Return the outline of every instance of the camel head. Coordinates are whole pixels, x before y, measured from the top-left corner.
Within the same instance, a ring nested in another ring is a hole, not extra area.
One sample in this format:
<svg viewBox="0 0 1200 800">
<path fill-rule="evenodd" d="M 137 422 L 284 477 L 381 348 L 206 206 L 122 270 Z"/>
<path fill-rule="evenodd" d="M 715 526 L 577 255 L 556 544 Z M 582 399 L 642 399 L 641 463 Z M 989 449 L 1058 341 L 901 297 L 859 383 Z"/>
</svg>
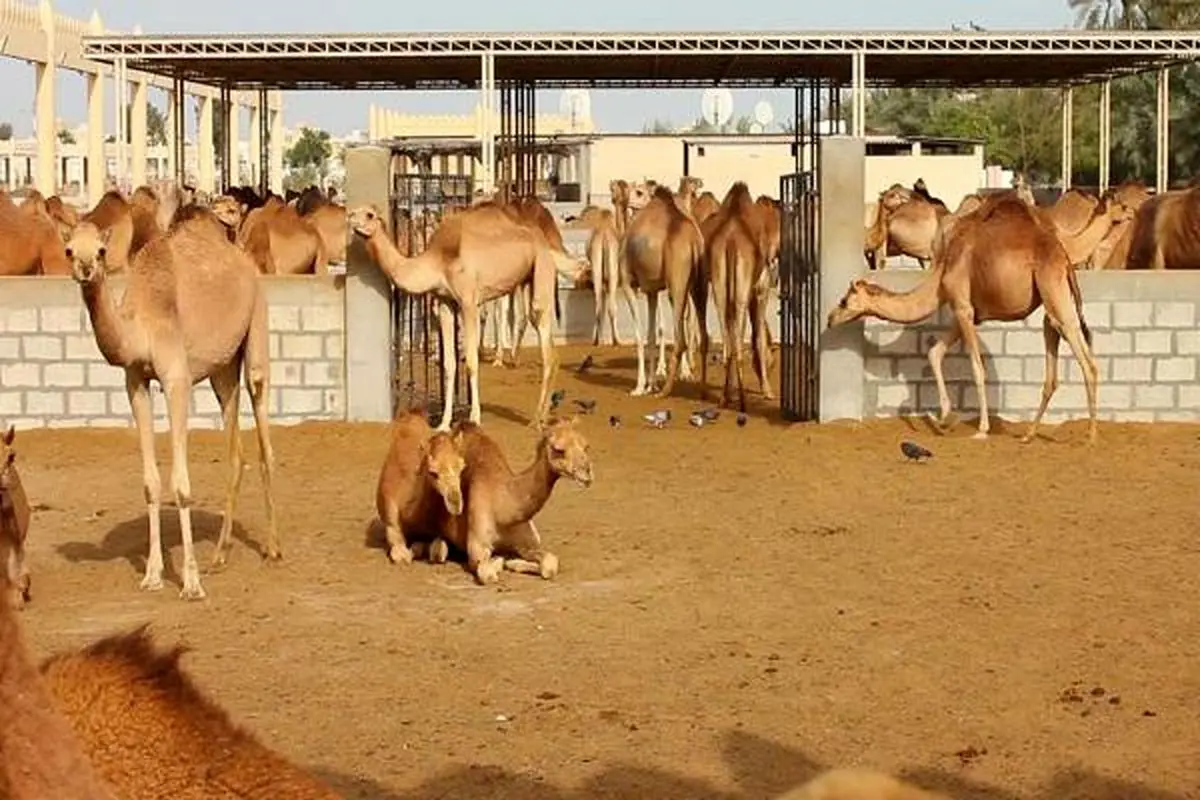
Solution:
<svg viewBox="0 0 1200 800">
<path fill-rule="evenodd" d="M 221 195 L 214 199 L 210 208 L 216 218 L 227 228 L 237 232 L 243 220 L 247 210 L 246 204 L 229 195 Z"/>
<path fill-rule="evenodd" d="M 368 239 L 384 231 L 386 227 L 383 219 L 376 206 L 359 206 L 347 211 L 347 222 L 352 231 L 362 237 Z"/>
<path fill-rule="evenodd" d="M 628 198 L 627 203 L 630 209 L 636 211 L 641 209 L 648 205 L 653 197 L 656 184 L 651 181 L 644 181 L 633 184 L 628 191 Z"/>
<path fill-rule="evenodd" d="M 82 221 L 75 227 L 66 243 L 65 254 L 71 263 L 73 277 L 79 284 L 90 284 L 103 279 L 107 269 L 106 258 L 111 228 L 101 231 L 91 221 Z"/>
<path fill-rule="evenodd" d="M 9 597 L 5 598 L 16 610 L 22 608 L 30 599 L 31 580 L 25 563 L 25 544 L 27 538 L 30 510 L 16 467 L 16 452 L 13 447 L 15 428 L 11 426 L 0 437 L 0 553 L 4 566 L 3 584 Z"/>
<path fill-rule="evenodd" d="M 883 208 L 888 211 L 893 211 L 905 203 L 912 199 L 913 194 L 912 190 L 900 184 L 893 184 L 892 186 L 880 193 L 879 198 Z"/>
<path fill-rule="evenodd" d="M 685 176 L 680 179 L 678 190 L 678 194 L 683 195 L 697 195 L 703 187 L 703 179 L 693 176 Z"/>
<path fill-rule="evenodd" d="M 570 478 L 583 487 L 589 487 L 593 480 L 593 471 L 590 455 L 590 446 L 580 430 L 578 417 L 550 419 L 543 428 L 541 444 L 552 471 L 558 476 Z"/>
<path fill-rule="evenodd" d="M 848 291 L 828 316 L 827 323 L 828 328 L 854 321 L 872 312 L 874 305 L 873 297 L 885 290 L 861 278 L 857 278 L 851 281 Z"/>
<path fill-rule="evenodd" d="M 462 513 L 464 504 L 461 486 L 461 477 L 465 467 L 461 431 L 456 431 L 453 435 L 443 432 L 437 432 L 422 446 L 427 479 L 437 492 L 443 499 L 447 512 L 455 516 Z"/>
<path fill-rule="evenodd" d="M 610 181 L 610 196 L 614 205 L 628 204 L 630 186 L 624 179 L 615 179 Z"/>
</svg>

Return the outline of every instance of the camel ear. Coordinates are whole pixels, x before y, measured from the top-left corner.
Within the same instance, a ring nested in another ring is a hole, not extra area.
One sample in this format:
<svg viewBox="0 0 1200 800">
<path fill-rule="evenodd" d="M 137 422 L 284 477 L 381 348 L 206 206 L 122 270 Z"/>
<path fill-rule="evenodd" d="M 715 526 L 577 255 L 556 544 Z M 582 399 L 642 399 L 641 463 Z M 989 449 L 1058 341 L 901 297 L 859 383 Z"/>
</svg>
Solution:
<svg viewBox="0 0 1200 800">
<path fill-rule="evenodd" d="M 15 426 L 10 425 L 3 435 L 3 443 L 7 446 L 11 446 L 15 438 Z"/>
<path fill-rule="evenodd" d="M 850 284 L 850 289 L 853 291 L 859 291 L 865 288 L 867 284 L 866 280 L 860 277 L 852 280 Z"/>
<path fill-rule="evenodd" d="M 108 227 L 100 232 L 100 239 L 101 243 L 105 246 L 109 245 L 112 233 L 113 227 Z"/>
</svg>

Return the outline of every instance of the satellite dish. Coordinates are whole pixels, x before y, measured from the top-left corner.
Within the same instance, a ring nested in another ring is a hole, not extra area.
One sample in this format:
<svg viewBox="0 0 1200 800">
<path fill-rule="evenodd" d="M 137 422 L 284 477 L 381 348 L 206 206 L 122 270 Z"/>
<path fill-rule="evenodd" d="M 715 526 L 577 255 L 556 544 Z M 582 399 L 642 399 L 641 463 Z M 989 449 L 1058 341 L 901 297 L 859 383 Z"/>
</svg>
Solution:
<svg viewBox="0 0 1200 800">
<path fill-rule="evenodd" d="M 711 88 L 704 91 L 701 104 L 703 118 L 716 127 L 720 127 L 731 121 L 733 110 L 733 96 L 730 90 L 723 88 Z"/>
<path fill-rule="evenodd" d="M 755 121 L 764 128 L 770 125 L 774 119 L 774 115 L 773 108 L 770 103 L 764 100 L 759 102 L 755 105 L 753 113 Z"/>
<path fill-rule="evenodd" d="M 763 124 L 759 122 L 753 122 L 749 127 L 749 132 L 752 134 L 762 134 L 764 130 Z"/>
<path fill-rule="evenodd" d="M 569 118 L 571 131 L 575 130 L 579 122 L 590 117 L 590 93 L 583 89 L 569 89 L 562 92 L 559 105 L 560 113 Z"/>
</svg>

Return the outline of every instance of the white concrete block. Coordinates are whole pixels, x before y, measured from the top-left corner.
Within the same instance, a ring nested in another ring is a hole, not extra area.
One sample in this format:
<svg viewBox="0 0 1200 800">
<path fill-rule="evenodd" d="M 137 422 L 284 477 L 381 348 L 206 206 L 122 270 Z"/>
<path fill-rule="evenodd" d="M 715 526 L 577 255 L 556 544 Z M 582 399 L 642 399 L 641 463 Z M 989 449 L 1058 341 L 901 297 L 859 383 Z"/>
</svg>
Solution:
<svg viewBox="0 0 1200 800">
<path fill-rule="evenodd" d="M 344 359 L 344 336 L 340 333 L 329 334 L 325 338 L 324 355 L 326 359 L 331 359 L 340 361 Z"/>
<path fill-rule="evenodd" d="M 1133 403 L 1133 391 L 1131 386 L 1126 384 L 1102 384 L 1098 388 L 1098 408 L 1109 410 L 1119 410 L 1131 408 Z"/>
<path fill-rule="evenodd" d="M 61 392 L 31 391 L 25 394 L 25 413 L 44 417 L 61 416 L 64 412 L 64 397 Z"/>
<path fill-rule="evenodd" d="M 1200 409 L 1200 385 L 1184 385 L 1178 387 L 1178 395 L 1177 404 L 1180 409 Z"/>
<path fill-rule="evenodd" d="M 24 358 L 30 360 L 38 360 L 61 361 L 63 357 L 63 342 L 61 338 L 54 336 L 44 336 L 33 335 L 22 338 Z"/>
<path fill-rule="evenodd" d="M 1152 380 L 1154 359 L 1148 357 L 1130 357 L 1126 358 L 1112 358 L 1112 381 L 1117 382 L 1145 383 Z"/>
<path fill-rule="evenodd" d="M 1129 354 L 1133 352 L 1133 334 L 1128 331 L 1098 331 L 1093 334 L 1093 350 L 1096 355 L 1114 355 Z M 1060 346 L 1060 350 L 1066 347 L 1065 343 Z"/>
<path fill-rule="evenodd" d="M 1112 326 L 1112 304 L 1104 301 L 1085 301 L 1083 305 L 1083 318 L 1094 333 L 1099 329 L 1106 329 Z"/>
<path fill-rule="evenodd" d="M 100 416 L 107 413 L 106 391 L 75 391 L 68 394 L 67 407 L 68 413 L 74 416 Z"/>
<path fill-rule="evenodd" d="M 1134 409 L 1128 411 L 1122 412 L 1119 419 L 1123 422 L 1140 423 L 1152 423 L 1157 421 L 1157 411 L 1141 410 Z"/>
<path fill-rule="evenodd" d="M 189 419 L 189 429 L 194 430 L 215 430 L 220 429 L 221 425 L 220 420 L 209 416 L 191 416 Z"/>
<path fill-rule="evenodd" d="M 1007 355 L 1038 355 L 1044 353 L 1044 341 L 1041 333 L 1028 330 L 1011 330 L 1006 333 L 1003 353 Z"/>
<path fill-rule="evenodd" d="M 222 411 L 214 393 L 209 390 L 199 390 L 193 393 L 192 411 L 198 415 L 221 415 Z M 249 401 L 245 394 L 244 386 L 239 395 L 239 403 L 242 408 L 249 406 Z"/>
<path fill-rule="evenodd" d="M 1190 302 L 1158 302 L 1155 307 L 1154 322 L 1156 326 L 1168 328 L 1194 328 L 1196 323 L 1196 311 L 1195 304 Z"/>
<path fill-rule="evenodd" d="M 313 306 L 306 306 L 301 309 L 302 330 L 306 331 L 321 332 L 331 332 L 343 330 L 343 309 L 334 305 L 315 305 Z"/>
<path fill-rule="evenodd" d="M 317 389 L 307 389 L 289 388 L 282 391 L 282 414 L 287 415 L 311 415 L 321 413 L 323 406 L 323 393 Z"/>
<path fill-rule="evenodd" d="M 1035 411 L 1040 403 L 1041 386 L 1032 384 L 1009 384 L 1001 387 L 1002 408 L 1009 411 Z"/>
<path fill-rule="evenodd" d="M 77 307 L 49 307 L 40 309 L 41 330 L 47 332 L 72 333 L 82 331 L 82 309 Z"/>
<path fill-rule="evenodd" d="M 17 362 L 0 366 L 0 385 L 6 388 L 21 387 L 41 387 L 41 365 L 34 363 L 27 363 Z"/>
<path fill-rule="evenodd" d="M 912 357 L 899 359 L 894 362 L 897 377 L 904 381 L 915 381 L 932 377 L 932 371 L 927 358 Z"/>
<path fill-rule="evenodd" d="M 270 332 L 288 332 L 300 330 L 300 315 L 299 308 L 294 306 L 287 306 L 271 305 L 268 312 L 268 323 Z"/>
<path fill-rule="evenodd" d="M 1175 352 L 1181 355 L 1200 355 L 1200 330 L 1191 330 L 1187 331 L 1177 331 L 1174 333 L 1175 341 Z"/>
<path fill-rule="evenodd" d="M 340 389 L 329 389 L 324 391 L 324 409 L 326 414 L 334 419 L 344 419 L 345 413 L 344 392 Z"/>
<path fill-rule="evenodd" d="M 19 337 L 0 337 L 0 361 L 14 361 L 19 360 L 21 347 Z"/>
<path fill-rule="evenodd" d="M 1159 410 L 1172 409 L 1176 407 L 1175 398 L 1175 387 L 1171 385 L 1139 385 L 1135 387 L 1134 403 L 1136 408 L 1140 410 Z"/>
<path fill-rule="evenodd" d="M 273 361 L 270 368 L 270 383 L 274 386 L 303 386 L 302 364 L 294 362 Z"/>
<path fill-rule="evenodd" d="M 22 393 L 18 391 L 0 391 L 0 418 L 6 418 L 22 414 Z"/>
<path fill-rule="evenodd" d="M 1195 411 L 1186 411 L 1177 410 L 1173 411 L 1161 411 L 1156 414 L 1156 422 L 1170 422 L 1193 423 L 1200 419 L 1200 414 Z"/>
<path fill-rule="evenodd" d="M 277 333 L 270 333 L 268 343 L 268 352 L 269 358 L 273 360 L 279 358 L 280 354 L 281 344 L 280 345 L 281 335 Z"/>
<path fill-rule="evenodd" d="M 1155 380 L 1161 382 L 1190 382 L 1195 381 L 1197 376 L 1196 361 L 1195 357 L 1172 357 L 1158 359 L 1155 364 Z"/>
<path fill-rule="evenodd" d="M 1134 352 L 1140 355 L 1149 355 L 1170 354 L 1172 350 L 1172 332 L 1167 330 L 1150 330 L 1146 331 L 1136 331 L 1134 335 Z"/>
<path fill-rule="evenodd" d="M 36 309 L 30 308 L 11 308 L 0 310 L 0 330 L 12 333 L 32 333 L 38 331 L 38 313 Z"/>
<path fill-rule="evenodd" d="M 110 415 L 119 416 L 127 418 L 131 417 L 131 409 L 128 397 L 125 391 L 114 391 L 108 393 L 109 401 L 109 411 Z"/>
<path fill-rule="evenodd" d="M 292 334 L 281 337 L 281 351 L 283 359 L 292 360 L 307 360 L 320 359 L 323 353 L 324 345 L 323 337 L 319 335 Z"/>
<path fill-rule="evenodd" d="M 105 362 L 89 363 L 87 367 L 87 383 L 89 387 L 104 388 L 125 387 L 125 373 L 123 369 L 109 365 Z"/>
<path fill-rule="evenodd" d="M 97 361 L 103 358 L 93 336 L 85 334 L 69 335 L 64 337 L 65 349 L 65 356 L 68 360 L 91 361 Z"/>
<path fill-rule="evenodd" d="M 1003 327 L 989 326 L 982 329 L 977 330 L 977 337 L 979 341 L 981 352 L 985 358 L 989 355 L 996 355 L 1003 352 L 1004 338 L 1007 332 Z M 955 347 L 965 354 L 965 345 L 960 341 Z"/>
<path fill-rule="evenodd" d="M 895 379 L 895 367 L 896 363 L 895 359 L 886 357 L 874 357 L 865 359 L 864 368 L 864 379 L 868 381 L 891 381 Z"/>
<path fill-rule="evenodd" d="M 1118 301 L 1113 303 L 1113 323 L 1116 328 L 1144 328 L 1151 327 L 1153 323 L 1154 303 L 1145 301 Z"/>
<path fill-rule="evenodd" d="M 911 355 L 917 353 L 920 341 L 917 329 L 893 328 L 876 329 L 868 334 L 868 341 L 867 352 L 874 350 L 881 355 Z M 875 345 L 872 349 L 870 341 Z"/>
<path fill-rule="evenodd" d="M 43 370 L 43 384 L 48 387 L 65 387 L 72 388 L 84 386 L 85 381 L 84 364 L 64 362 L 55 364 L 47 364 Z"/>
<path fill-rule="evenodd" d="M 6 420 L 6 424 L 14 427 L 19 430 L 37 429 L 46 427 L 46 422 L 45 418 L 39 417 L 19 417 Z"/>
<path fill-rule="evenodd" d="M 330 387 L 337 386 L 340 382 L 340 369 L 337 365 L 326 362 L 311 362 L 303 364 L 303 380 L 305 386 L 314 387 Z"/>
<path fill-rule="evenodd" d="M 87 423 L 88 427 L 105 428 L 127 428 L 131 427 L 133 423 L 131 418 L 117 417 L 95 417 L 88 419 Z"/>
</svg>

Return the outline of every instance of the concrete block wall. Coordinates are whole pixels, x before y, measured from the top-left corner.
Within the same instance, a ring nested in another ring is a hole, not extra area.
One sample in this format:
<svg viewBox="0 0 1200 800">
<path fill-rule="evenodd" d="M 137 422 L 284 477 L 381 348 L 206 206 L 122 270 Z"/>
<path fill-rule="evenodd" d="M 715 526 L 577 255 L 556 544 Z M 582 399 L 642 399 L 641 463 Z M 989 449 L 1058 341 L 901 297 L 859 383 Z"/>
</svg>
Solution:
<svg viewBox="0 0 1200 800">
<path fill-rule="evenodd" d="M 1084 316 L 1094 335 L 1093 349 L 1099 366 L 1098 414 L 1103 419 L 1127 421 L 1198 421 L 1200 412 L 1200 274 L 1193 272 L 1103 272 L 1080 272 L 1079 281 L 1084 300 Z M 874 320 L 865 322 L 863 345 L 863 416 L 868 417 L 938 411 L 937 391 L 926 355 L 938 334 L 948 326 L 946 309 L 924 324 L 905 326 Z M 1040 308 L 1022 322 L 984 322 L 979 329 L 989 411 L 1008 420 L 1030 420 L 1039 403 L 1045 368 L 1042 328 L 1043 312 Z M 1054 421 L 1086 417 L 1086 396 L 1080 371 L 1068 343 L 1062 341 L 1059 358 L 1059 385 L 1045 418 Z M 959 343 L 946 356 L 943 369 L 954 408 L 971 413 L 979 409 L 969 358 Z M 896 271 L 868 276 L 896 291 L 909 290 L 925 275 L 917 271 Z"/>
<path fill-rule="evenodd" d="M 0 278 L 0 424 L 14 424 L 20 427 L 133 426 L 122 370 L 107 364 L 99 353 L 78 287 L 70 278 L 34 277 L 26 278 Z M 263 279 L 269 308 L 271 371 L 270 410 L 272 424 L 289 424 L 308 419 L 341 419 L 345 416 L 344 302 L 339 278 L 269 277 Z M 193 388 L 190 421 L 191 428 L 220 428 L 222 418 L 214 395 L 206 380 Z M 156 430 L 167 430 L 165 399 L 156 383 L 152 385 Z M 240 403 L 243 429 L 254 425 L 249 397 L 244 387 Z M 114 285 L 123 292 L 123 279 L 113 278 Z"/>
</svg>

